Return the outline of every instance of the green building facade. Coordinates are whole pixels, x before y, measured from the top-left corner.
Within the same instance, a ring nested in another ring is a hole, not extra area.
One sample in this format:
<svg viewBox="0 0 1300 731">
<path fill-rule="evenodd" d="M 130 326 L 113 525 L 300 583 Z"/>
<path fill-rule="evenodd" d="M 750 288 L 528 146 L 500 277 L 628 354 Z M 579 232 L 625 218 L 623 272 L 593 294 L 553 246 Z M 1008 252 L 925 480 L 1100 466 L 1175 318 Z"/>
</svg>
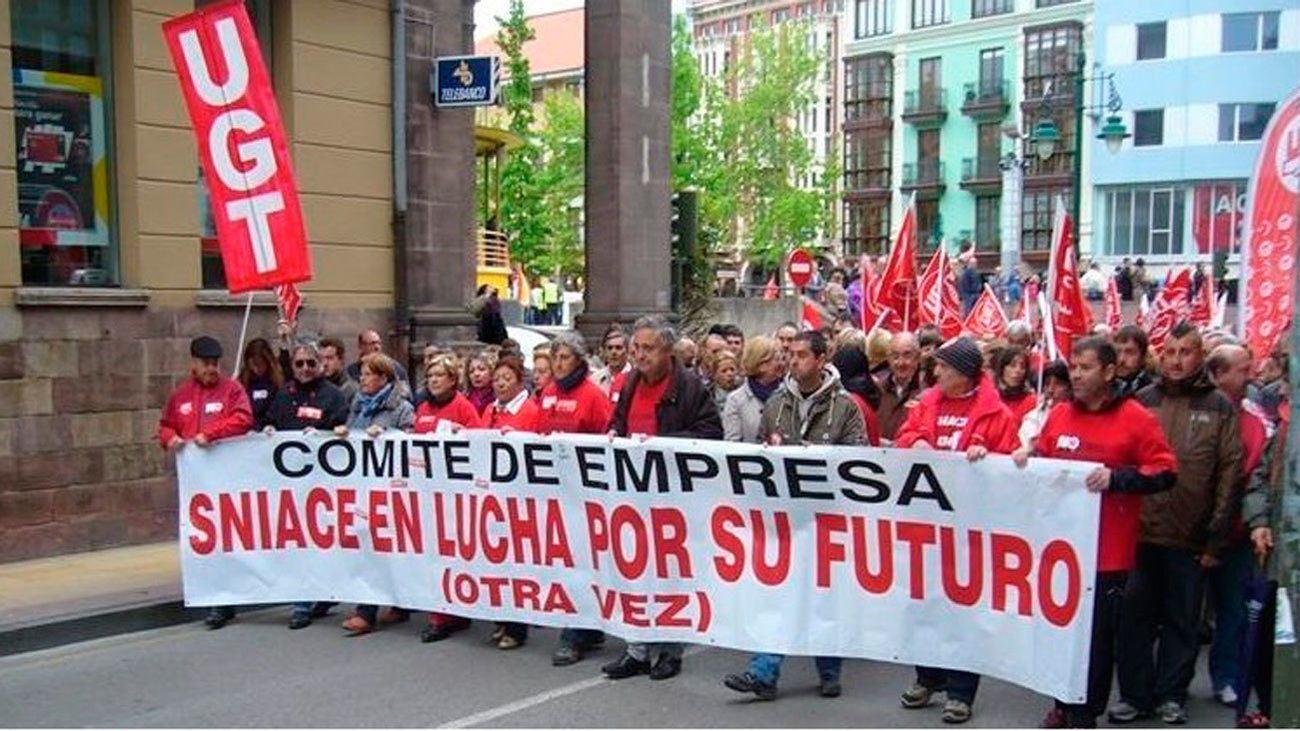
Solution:
<svg viewBox="0 0 1300 731">
<path fill-rule="evenodd" d="M 853 0 L 845 7 L 844 254 L 886 252 L 911 194 L 917 195 L 918 239 L 924 257 L 942 240 L 955 253 L 968 242 L 975 244 L 983 270 L 997 266 L 1002 246 L 1015 247 L 1030 265 L 1041 266 L 1050 247 L 1051 201 L 1059 193 L 1069 202 L 1074 191 L 1074 115 L 1078 58 L 1091 42 L 1091 0 Z M 1003 203 L 1003 169 L 1021 152 L 1016 135 L 1049 116 L 1063 134 L 1057 151 L 1046 161 L 1031 155 L 1024 163 L 1023 196 Z M 1013 221 L 1011 237 L 1004 236 L 1004 221 Z M 1085 222 L 1091 202 L 1082 200 Z"/>
</svg>

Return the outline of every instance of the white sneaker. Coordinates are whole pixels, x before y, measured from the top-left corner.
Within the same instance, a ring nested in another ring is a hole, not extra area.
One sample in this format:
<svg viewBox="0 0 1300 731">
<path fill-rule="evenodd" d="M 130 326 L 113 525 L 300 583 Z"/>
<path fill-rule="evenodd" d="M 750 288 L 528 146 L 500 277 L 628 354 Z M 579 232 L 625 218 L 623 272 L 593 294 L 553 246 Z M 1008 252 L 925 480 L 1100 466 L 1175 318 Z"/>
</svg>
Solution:
<svg viewBox="0 0 1300 731">
<path fill-rule="evenodd" d="M 1235 707 L 1239 701 L 1239 697 L 1232 686 L 1225 686 L 1215 694 L 1217 700 L 1223 705 L 1231 707 Z"/>
</svg>

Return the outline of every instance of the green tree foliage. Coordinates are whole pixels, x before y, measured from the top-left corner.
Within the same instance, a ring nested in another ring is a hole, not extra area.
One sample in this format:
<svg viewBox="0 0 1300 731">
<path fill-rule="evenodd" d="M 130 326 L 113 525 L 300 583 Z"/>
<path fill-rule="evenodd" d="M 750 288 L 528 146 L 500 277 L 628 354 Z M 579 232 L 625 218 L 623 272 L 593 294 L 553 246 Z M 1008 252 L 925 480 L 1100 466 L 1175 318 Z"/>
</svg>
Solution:
<svg viewBox="0 0 1300 731">
<path fill-rule="evenodd" d="M 579 216 L 584 202 L 585 180 L 585 112 L 582 100 L 574 91 L 566 89 L 548 92 L 545 96 L 535 138 L 540 154 L 536 180 L 542 205 L 542 227 L 545 232 L 545 244 L 538 253 L 533 267 L 539 272 L 560 272 L 566 275 L 580 276 L 584 273 L 585 260 L 581 237 Z"/>
<path fill-rule="evenodd" d="M 498 43 L 506 59 L 507 81 L 502 91 L 502 97 L 511 132 L 525 140 L 525 144 L 510 152 L 501 176 L 501 196 L 502 228 L 509 237 L 511 258 L 528 266 L 538 259 L 546 240 L 544 216 L 537 178 L 539 151 L 531 138 L 534 120 L 532 85 L 529 62 L 523 50 L 526 43 L 534 38 L 534 33 L 527 21 L 522 0 L 511 0 L 508 17 L 496 19 L 500 27 Z"/>
<path fill-rule="evenodd" d="M 756 29 L 743 38 L 722 76 L 704 78 L 694 57 L 690 32 L 679 17 L 673 33 L 673 186 L 693 186 L 700 191 L 700 235 L 716 249 L 737 245 L 748 259 L 767 268 L 777 267 L 792 247 L 813 244 L 834 231 L 840 167 L 837 146 L 833 145 L 823 170 L 818 169 L 814 152 L 799 127 L 799 121 L 816 102 L 816 80 L 827 58 L 811 42 L 811 26 L 803 22 Z"/>
</svg>

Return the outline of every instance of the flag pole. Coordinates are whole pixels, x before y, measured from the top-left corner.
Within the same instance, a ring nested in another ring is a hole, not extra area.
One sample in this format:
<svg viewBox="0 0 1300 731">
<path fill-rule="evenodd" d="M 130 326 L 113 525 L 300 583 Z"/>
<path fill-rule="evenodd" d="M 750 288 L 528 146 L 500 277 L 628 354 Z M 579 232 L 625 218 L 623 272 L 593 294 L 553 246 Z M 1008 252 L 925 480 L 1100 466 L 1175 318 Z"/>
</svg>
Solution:
<svg viewBox="0 0 1300 731">
<path fill-rule="evenodd" d="M 244 342 L 246 335 L 254 296 L 254 292 L 250 291 L 248 294 L 240 332 L 236 361 L 236 366 L 233 375 L 237 376 L 242 365 L 242 359 L 244 347 Z"/>
</svg>

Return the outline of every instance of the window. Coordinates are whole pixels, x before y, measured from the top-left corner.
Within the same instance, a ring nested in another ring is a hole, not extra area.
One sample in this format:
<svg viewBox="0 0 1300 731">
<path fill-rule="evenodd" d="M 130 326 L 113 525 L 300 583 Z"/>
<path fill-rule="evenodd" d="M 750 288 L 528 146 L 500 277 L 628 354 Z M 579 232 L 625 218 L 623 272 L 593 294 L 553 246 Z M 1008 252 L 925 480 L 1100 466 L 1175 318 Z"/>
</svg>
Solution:
<svg viewBox="0 0 1300 731">
<path fill-rule="evenodd" d="M 1037 0 L 1037 8 L 1043 8 L 1057 6 L 1076 2 L 1076 0 Z"/>
<path fill-rule="evenodd" d="M 943 107 L 941 86 L 942 76 L 941 57 L 932 57 L 921 59 L 919 63 L 919 102 L 917 108 L 922 110 L 939 108 Z"/>
<path fill-rule="evenodd" d="M 1193 192 L 1192 235 L 1199 254 L 1207 254 L 1220 251 L 1239 253 L 1243 222 L 1247 206 L 1246 195 L 1248 183 L 1244 180 L 1234 181 L 1219 181 L 1195 185 Z"/>
<path fill-rule="evenodd" d="M 1046 189 L 1026 190 L 1023 197 L 1021 214 L 1022 218 L 1021 249 L 1027 251 L 1050 251 L 1053 220 L 1052 207 L 1054 198 L 1059 195 L 1068 203 L 1071 199 L 1071 192 L 1067 187 L 1057 189 Z"/>
<path fill-rule="evenodd" d="M 1178 187 L 1156 187 L 1152 188 L 1128 188 L 1105 191 L 1104 233 L 1106 250 L 1112 255 L 1125 256 L 1160 256 L 1181 255 L 1183 251 L 1183 224 L 1186 190 Z"/>
<path fill-rule="evenodd" d="M 917 244 L 919 253 L 929 253 L 935 251 L 941 232 L 941 219 L 939 211 L 939 201 L 935 199 L 924 199 L 918 198 L 916 202 Z"/>
<path fill-rule="evenodd" d="M 870 130 L 847 130 L 844 137 L 844 182 L 846 191 L 860 191 L 872 189 L 888 189 L 891 181 L 891 159 L 892 153 L 891 136 L 888 129 L 874 129 Z"/>
<path fill-rule="evenodd" d="M 26 285 L 118 285 L 118 256 L 113 228 L 111 109 L 108 12 L 108 0 L 69 0 L 60 4 L 35 0 L 12 0 L 10 5 L 12 36 L 13 94 L 17 179 L 17 206 L 22 282 Z"/>
<path fill-rule="evenodd" d="M 949 13 L 948 0 L 912 0 L 912 28 L 917 29 L 948 23 L 950 19 Z"/>
<path fill-rule="evenodd" d="M 1000 206 L 1000 196 L 980 196 L 976 198 L 975 231 L 975 238 L 976 250 L 982 252 L 995 252 L 1000 250 L 1000 234 L 999 223 L 1001 211 Z"/>
<path fill-rule="evenodd" d="M 855 0 L 855 19 L 854 32 L 857 39 L 887 34 L 892 32 L 893 6 L 893 0 Z"/>
<path fill-rule="evenodd" d="M 1001 95 L 1001 89 L 1004 76 L 1004 53 L 1002 48 L 980 50 L 979 65 L 979 98 L 984 99 Z"/>
<path fill-rule="evenodd" d="M 1134 146 L 1138 147 L 1151 146 L 1158 146 L 1163 144 L 1163 108 L 1153 110 L 1140 110 L 1134 112 Z"/>
<path fill-rule="evenodd" d="M 1073 81 L 1081 46 L 1081 27 L 1077 24 L 1063 25 L 1025 29 L 1026 40 L 1024 69 L 1025 99 L 1032 100 L 1047 95 L 1073 95 L 1075 90 Z"/>
<path fill-rule="evenodd" d="M 201 280 L 203 289 L 225 289 L 226 281 L 223 262 L 221 256 L 215 221 L 211 209 L 209 189 L 201 167 L 199 168 L 197 181 L 201 252 Z M 272 44 L 270 9 L 270 0 L 244 0 L 258 38 L 261 52 L 268 71 L 272 68 Z M 544 86 L 538 85 L 532 89 L 532 101 L 540 103 L 544 95 Z M 195 6 L 200 7 L 211 4 L 217 0 L 195 0 Z"/>
<path fill-rule="evenodd" d="M 1167 25 L 1165 21 L 1137 25 L 1137 43 L 1136 60 L 1163 59 L 1166 55 L 1166 39 Z"/>
<path fill-rule="evenodd" d="M 773 11 L 771 15 L 771 20 L 774 25 L 782 23 L 789 18 L 789 9 L 779 9 Z"/>
<path fill-rule="evenodd" d="M 1223 142 L 1260 140 L 1275 109 L 1275 103 L 1246 103 L 1242 104 L 1219 104 L 1219 141 Z"/>
<path fill-rule="evenodd" d="M 1243 52 L 1267 50 L 1274 50 L 1278 49 L 1279 11 L 1258 13 L 1238 13 L 1222 14 L 1222 25 L 1221 48 L 1222 52 Z"/>
<path fill-rule="evenodd" d="M 1014 0 L 972 0 L 972 9 L 971 14 L 973 18 L 978 18 L 1008 13 L 1014 11 Z"/>
<path fill-rule="evenodd" d="M 842 236 L 845 254 L 853 256 L 865 253 L 878 255 L 886 252 L 890 238 L 890 226 L 889 205 L 888 200 L 846 201 Z"/>
<path fill-rule="evenodd" d="M 929 166 L 934 167 L 940 158 L 940 135 L 938 129 L 921 130 L 917 133 L 918 161 L 920 170 L 924 171 Z M 921 172 L 921 179 L 925 179 L 925 172 Z"/>
<path fill-rule="evenodd" d="M 844 101 L 846 122 L 862 121 L 887 121 L 892 119 L 893 77 L 892 55 L 887 54 L 875 54 L 845 59 L 845 90 Z"/>
<path fill-rule="evenodd" d="M 1001 128 L 999 123 L 982 123 L 977 126 L 977 178 L 995 178 L 1000 177 L 1000 168 L 998 167 L 1001 155 Z"/>
</svg>

